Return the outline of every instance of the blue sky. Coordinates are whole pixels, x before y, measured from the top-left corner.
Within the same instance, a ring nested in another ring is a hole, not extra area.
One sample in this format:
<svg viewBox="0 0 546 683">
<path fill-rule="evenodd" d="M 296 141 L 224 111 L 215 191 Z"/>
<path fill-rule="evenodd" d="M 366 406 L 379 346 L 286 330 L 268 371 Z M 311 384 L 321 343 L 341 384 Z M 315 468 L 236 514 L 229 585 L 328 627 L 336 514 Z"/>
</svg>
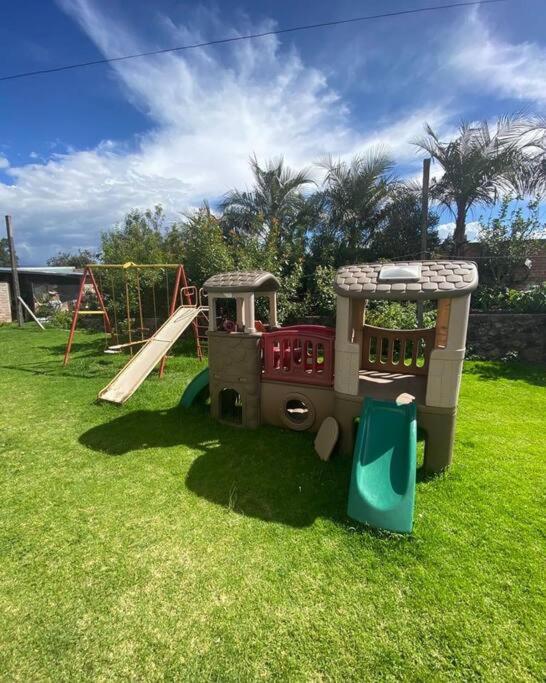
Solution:
<svg viewBox="0 0 546 683">
<path fill-rule="evenodd" d="M 410 142 L 421 134 L 426 120 L 447 139 L 453 135 L 459 119 L 492 119 L 499 114 L 522 109 L 544 113 L 546 108 L 546 3 L 542 0 L 514 0 L 493 5 L 398 17 L 255 40 L 0 83 L 0 212 L 13 215 L 20 258 L 24 264 L 40 264 L 56 251 L 97 246 L 100 232 L 119 220 L 128 209 L 161 203 L 173 219 L 206 199 L 213 203 L 229 189 L 249 184 L 248 157 L 254 152 L 261 160 L 283 154 L 290 165 L 297 167 L 314 163 L 328 154 L 345 158 L 379 144 L 385 146 L 398 163 L 400 175 L 418 175 L 422 159 Z M 254 32 L 434 4 L 447 4 L 446 0 L 379 0 L 324 2 L 243 2 L 201 3 L 170 0 L 29 0 L 4 4 L 0 19 L 1 75 Z"/>
</svg>

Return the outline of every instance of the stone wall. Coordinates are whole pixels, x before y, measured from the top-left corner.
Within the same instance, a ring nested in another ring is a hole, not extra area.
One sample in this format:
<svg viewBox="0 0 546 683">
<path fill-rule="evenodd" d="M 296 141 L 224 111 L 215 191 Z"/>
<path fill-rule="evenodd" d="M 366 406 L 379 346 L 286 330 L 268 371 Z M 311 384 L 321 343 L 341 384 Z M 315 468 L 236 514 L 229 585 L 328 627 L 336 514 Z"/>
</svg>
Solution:
<svg viewBox="0 0 546 683">
<path fill-rule="evenodd" d="M 0 282 L 0 323 L 8 323 L 12 322 L 12 318 L 10 298 L 10 288 L 9 283 L 5 282 Z"/>
<path fill-rule="evenodd" d="M 469 320 L 467 343 L 467 354 L 494 360 L 499 360 L 516 352 L 519 359 L 531 362 L 546 362 L 546 314 L 479 313 L 471 313 Z"/>
</svg>

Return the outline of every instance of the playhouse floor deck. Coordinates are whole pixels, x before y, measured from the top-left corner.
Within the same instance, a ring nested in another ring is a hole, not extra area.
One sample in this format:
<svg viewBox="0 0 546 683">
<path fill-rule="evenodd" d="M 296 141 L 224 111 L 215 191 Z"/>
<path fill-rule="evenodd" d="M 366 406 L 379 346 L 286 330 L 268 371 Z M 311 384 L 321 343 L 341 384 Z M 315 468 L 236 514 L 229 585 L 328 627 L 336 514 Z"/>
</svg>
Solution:
<svg viewBox="0 0 546 683">
<path fill-rule="evenodd" d="M 403 374 L 397 373 L 382 372 L 370 370 L 364 370 L 359 373 L 359 396 L 370 397 L 382 400 L 395 400 L 400 394 L 407 393 L 414 397 L 417 404 L 423 404 L 425 401 L 426 389 L 426 376 L 422 375 Z"/>
</svg>

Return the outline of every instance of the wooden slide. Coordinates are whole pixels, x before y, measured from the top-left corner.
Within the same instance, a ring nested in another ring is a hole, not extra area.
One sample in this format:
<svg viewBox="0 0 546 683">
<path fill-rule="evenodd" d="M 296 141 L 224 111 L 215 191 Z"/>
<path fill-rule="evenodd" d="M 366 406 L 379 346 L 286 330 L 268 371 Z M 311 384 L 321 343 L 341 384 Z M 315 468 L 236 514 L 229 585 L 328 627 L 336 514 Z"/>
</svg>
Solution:
<svg viewBox="0 0 546 683">
<path fill-rule="evenodd" d="M 123 404 L 139 387 L 177 340 L 195 319 L 203 309 L 200 307 L 180 306 L 166 321 L 131 359 L 105 388 L 99 393 L 98 398 L 102 400 L 117 404 Z"/>
</svg>

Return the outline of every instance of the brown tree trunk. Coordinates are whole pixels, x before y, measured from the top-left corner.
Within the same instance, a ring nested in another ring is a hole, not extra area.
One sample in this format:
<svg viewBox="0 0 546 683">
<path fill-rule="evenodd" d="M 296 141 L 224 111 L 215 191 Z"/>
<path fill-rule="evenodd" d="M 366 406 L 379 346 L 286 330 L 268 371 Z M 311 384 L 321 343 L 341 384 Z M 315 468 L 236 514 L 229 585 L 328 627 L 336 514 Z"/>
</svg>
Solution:
<svg viewBox="0 0 546 683">
<path fill-rule="evenodd" d="M 466 240 L 465 230 L 466 224 L 466 211 L 464 206 L 460 205 L 457 207 L 456 224 L 453 237 L 454 239 L 455 255 L 458 257 L 463 255 L 463 251 Z"/>
</svg>

